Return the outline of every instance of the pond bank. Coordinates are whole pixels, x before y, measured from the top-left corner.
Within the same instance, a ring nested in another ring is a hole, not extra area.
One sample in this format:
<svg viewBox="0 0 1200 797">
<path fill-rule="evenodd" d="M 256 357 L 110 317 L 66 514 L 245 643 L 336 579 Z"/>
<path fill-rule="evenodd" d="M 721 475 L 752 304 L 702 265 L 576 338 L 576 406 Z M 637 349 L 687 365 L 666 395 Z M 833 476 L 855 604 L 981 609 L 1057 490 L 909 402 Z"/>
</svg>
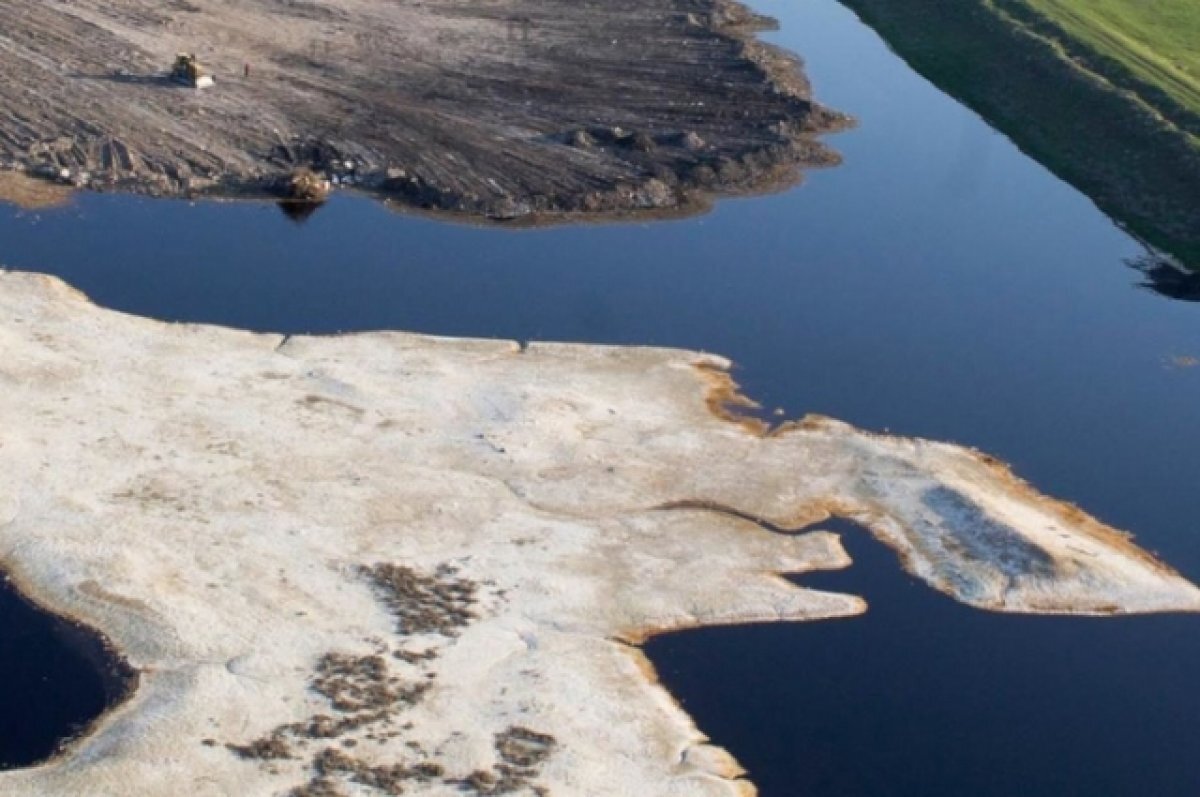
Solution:
<svg viewBox="0 0 1200 797">
<path fill-rule="evenodd" d="M 1194 268 L 1200 268 L 1200 146 L 1188 126 L 1177 126 L 1138 96 L 1111 81 L 1077 54 L 1069 51 L 1028 14 L 1019 19 L 1010 13 L 1021 4 L 991 0 L 944 2 L 937 0 L 843 0 L 865 22 L 879 32 L 914 69 L 977 112 L 1045 166 L 1089 196 L 1103 210 L 1134 233 Z"/>
</svg>

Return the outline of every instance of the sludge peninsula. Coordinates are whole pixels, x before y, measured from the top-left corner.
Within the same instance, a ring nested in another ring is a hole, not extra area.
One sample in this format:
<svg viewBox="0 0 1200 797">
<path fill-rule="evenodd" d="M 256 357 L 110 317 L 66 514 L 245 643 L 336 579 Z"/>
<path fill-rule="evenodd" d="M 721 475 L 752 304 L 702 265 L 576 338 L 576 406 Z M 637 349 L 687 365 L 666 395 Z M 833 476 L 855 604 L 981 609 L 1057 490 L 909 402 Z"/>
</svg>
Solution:
<svg viewBox="0 0 1200 797">
<path fill-rule="evenodd" d="M 818 416 L 772 430 L 729 414 L 740 400 L 720 358 L 685 351 L 442 339 L 388 332 L 335 338 L 280 337 L 156 322 L 104 311 L 54 279 L 11 273 L 0 276 L 4 324 L 3 466 L 12 475 L 0 492 L 6 571 L 38 603 L 102 631 L 140 676 L 136 690 L 75 745 L 45 766 L 0 775 L 4 794 L 174 795 L 185 781 L 199 794 L 340 794 L 342 789 L 399 793 L 752 794 L 735 760 L 705 738 L 659 686 L 637 645 L 651 634 L 704 625 L 843 617 L 866 609 L 859 597 L 797 588 L 779 576 L 847 565 L 837 537 L 819 529 L 830 513 L 858 520 L 898 553 L 910 571 L 961 601 L 996 611 L 1106 614 L 1200 610 L 1200 591 L 1118 533 L 1071 507 L 1041 496 L 986 456 L 950 445 L 872 435 Z"/>
</svg>

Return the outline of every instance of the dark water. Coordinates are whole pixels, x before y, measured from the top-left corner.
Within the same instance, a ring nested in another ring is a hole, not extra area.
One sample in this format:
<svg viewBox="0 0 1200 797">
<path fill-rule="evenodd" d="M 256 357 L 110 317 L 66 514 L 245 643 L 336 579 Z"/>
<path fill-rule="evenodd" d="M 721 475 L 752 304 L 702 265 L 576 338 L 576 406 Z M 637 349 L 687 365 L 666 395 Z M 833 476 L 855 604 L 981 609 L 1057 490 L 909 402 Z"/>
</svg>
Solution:
<svg viewBox="0 0 1200 797">
<path fill-rule="evenodd" d="M 149 316 L 287 332 L 398 328 L 444 334 L 667 345 L 718 351 L 735 359 L 747 392 L 791 415 L 817 411 L 867 427 L 973 444 L 1007 461 L 1044 491 L 1076 502 L 1110 523 L 1136 531 L 1142 543 L 1199 580 L 1200 368 L 1186 365 L 1200 354 L 1200 307 L 1177 299 L 1200 295 L 1197 285 L 1156 277 L 1160 292 L 1146 288 L 1145 251 L 1074 191 L 902 64 L 875 36 L 832 0 L 762 1 L 760 8 L 785 22 L 776 39 L 804 55 L 819 98 L 860 118 L 860 129 L 832 139 L 846 165 L 811 175 L 804 187 L 778 196 L 724 202 L 709 216 L 680 222 L 517 231 L 453 226 L 394 214 L 367 200 L 341 197 L 298 225 L 270 206 L 204 205 L 87 195 L 62 212 L 28 213 L 0 209 L 0 263 L 58 274 L 106 305 Z M 1162 618 L 1096 623 L 992 617 L 963 609 L 954 634 L 983 647 L 1000 632 L 1011 635 L 984 679 L 976 669 L 944 667 L 933 681 L 917 681 L 940 654 L 919 646 L 902 658 L 872 654 L 894 624 L 847 623 L 845 633 L 814 626 L 720 630 L 718 648 L 752 650 L 735 678 L 716 654 L 656 655 L 672 686 L 698 681 L 714 692 L 712 710 L 695 704 L 700 725 L 751 766 L 766 795 L 799 795 L 812 756 L 849 779 L 867 776 L 863 747 L 778 748 L 775 739 L 801 738 L 814 710 L 808 696 L 792 697 L 789 684 L 798 670 L 819 681 L 831 679 L 851 660 L 878 694 L 920 682 L 945 721 L 913 734 L 911 718 L 888 703 L 844 714 L 893 746 L 912 744 L 912 788 L 870 786 L 870 795 L 987 795 L 989 782 L 1008 783 L 978 751 L 1006 749 L 1018 739 L 1083 740 L 1102 729 L 1135 755 L 1117 757 L 1081 742 L 1070 754 L 1108 769 L 1120 762 L 1125 781 L 1158 779 L 1160 795 L 1197 795 L 1199 781 L 1180 757 L 1152 757 L 1138 739 L 1166 739 L 1200 752 L 1195 718 L 1165 707 L 1154 691 L 1167 683 L 1185 707 L 1195 691 L 1183 679 L 1165 680 L 1146 662 L 1168 660 L 1186 672 L 1200 672 L 1200 619 Z M 1065 654 L 1056 634 L 1100 634 L 1083 646 L 1095 652 L 1017 721 L 989 721 L 970 737 L 960 731 L 977 705 L 961 695 L 1027 687 Z M 822 664 L 795 647 L 836 632 L 841 653 Z M 845 590 L 868 591 L 878 576 L 861 565 L 846 574 Z M 1105 712 L 1118 703 L 1130 706 L 1137 720 L 1111 725 Z M 1055 753 L 1041 771 L 1079 772 Z M 932 630 L 923 603 L 904 622 Z M 949 770 L 974 773 L 976 781 L 938 780 Z M 836 778 L 815 796 L 865 792 L 839 788 Z M 751 688 L 777 696 L 767 705 L 751 703 Z M 1064 788 L 1055 793 L 1121 794 L 1112 790 Z"/>
<path fill-rule="evenodd" d="M 1196 658 L 1180 654 L 1179 638 L 1196 632 L 1194 619 L 1175 616 L 1140 618 L 1066 618 L 1020 617 L 979 612 L 932 591 L 899 569 L 894 554 L 858 528 L 843 522 L 823 525 L 840 532 L 854 562 L 852 570 L 796 577 L 801 586 L 864 595 L 870 608 L 863 617 L 781 629 L 776 625 L 706 629 L 653 639 L 646 648 L 669 687 L 704 730 L 719 742 L 738 740 L 732 747 L 764 795 L 1013 797 L 1197 795 L 1200 791 L 1196 720 L 1200 715 L 1200 689 L 1195 688 Z"/>
<path fill-rule="evenodd" d="M 41 760 L 53 754 L 64 739 L 82 731 L 108 706 L 126 693 L 132 673 L 110 654 L 99 639 L 89 632 L 41 611 L 21 598 L 6 580 L 0 577 L 0 629 L 3 635 L 3 646 L 0 650 L 0 770 Z"/>
</svg>

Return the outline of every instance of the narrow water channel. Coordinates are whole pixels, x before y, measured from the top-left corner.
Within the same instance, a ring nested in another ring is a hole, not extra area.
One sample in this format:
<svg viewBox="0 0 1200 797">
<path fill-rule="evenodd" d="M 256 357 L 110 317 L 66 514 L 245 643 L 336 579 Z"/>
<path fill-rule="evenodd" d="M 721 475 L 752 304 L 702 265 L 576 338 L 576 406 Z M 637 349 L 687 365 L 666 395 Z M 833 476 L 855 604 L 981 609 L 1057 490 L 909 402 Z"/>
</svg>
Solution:
<svg viewBox="0 0 1200 797">
<path fill-rule="evenodd" d="M 294 333 L 394 328 L 439 334 L 680 346 L 730 355 L 749 394 L 794 416 L 813 410 L 869 428 L 971 444 L 1008 461 L 1035 485 L 1127 530 L 1195 581 L 1200 579 L 1195 483 L 1200 467 L 1200 317 L 1187 285 L 1146 279 L 1146 252 L 1082 196 L 1020 153 L 1010 142 L 907 68 L 877 37 L 833 0 L 761 0 L 758 8 L 784 22 L 773 39 L 804 55 L 818 98 L 859 118 L 860 128 L 831 139 L 846 161 L 782 195 L 722 202 L 711 215 L 685 221 L 518 231 L 452 225 L 396 214 L 369 200 L 343 195 L 300 224 L 270 206 L 148 201 L 129 197 L 81 196 L 67 209 L 34 213 L 0 207 L 0 264 L 59 275 L 104 305 L 144 316 Z M 1195 797 L 1200 779 L 1182 751 L 1200 749 L 1190 672 L 1200 672 L 1200 619 L 1187 617 L 1094 621 L 998 617 L 968 610 L 905 585 L 892 559 L 852 547 L 857 563 L 838 584 L 873 600 L 872 615 L 855 622 L 697 631 L 654 642 L 651 655 L 706 730 L 747 765 L 767 796 L 1051 794 L 1015 782 L 1064 794 L 1135 794 Z M 844 668 L 847 680 L 821 694 L 797 686 L 826 683 Z M 883 761 L 858 766 L 851 754 L 882 750 Z M 6 644 L 0 657 L 26 655 Z"/>
</svg>

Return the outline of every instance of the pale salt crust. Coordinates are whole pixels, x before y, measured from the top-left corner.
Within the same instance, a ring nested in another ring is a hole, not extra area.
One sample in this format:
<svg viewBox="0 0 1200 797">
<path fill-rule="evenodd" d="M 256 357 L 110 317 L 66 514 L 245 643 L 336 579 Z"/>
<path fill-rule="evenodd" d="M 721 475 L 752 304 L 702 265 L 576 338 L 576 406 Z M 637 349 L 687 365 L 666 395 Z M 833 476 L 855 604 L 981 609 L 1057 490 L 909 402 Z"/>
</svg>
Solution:
<svg viewBox="0 0 1200 797">
<path fill-rule="evenodd" d="M 735 397 L 720 357 L 684 351 L 443 339 L 396 333 L 291 339 L 206 327 L 166 324 L 101 310 L 54 278 L 0 271 L 0 563 L 34 600 L 102 630 L 142 675 L 134 695 L 58 758 L 40 767 L 0 774 L 5 797 L 60 795 L 236 795 L 400 793 L 381 765 L 413 794 L 679 795 L 752 794 L 734 761 L 706 740 L 660 686 L 635 643 L 650 633 L 698 625 L 839 617 L 864 611 L 860 598 L 797 589 L 777 574 L 846 566 L 848 560 L 834 535 L 816 531 L 787 536 L 767 527 L 801 528 L 836 513 L 857 519 L 899 551 L 911 572 L 975 607 L 1008 611 L 1103 613 L 1200 609 L 1198 590 L 1085 513 L 1041 496 L 987 457 L 952 445 L 868 434 L 833 420 L 810 418 L 771 433 L 718 412 Z M 383 563 L 401 565 L 468 598 L 469 614 L 444 634 L 405 618 L 360 568 Z M 379 657 L 391 681 L 378 718 L 335 706 L 313 686 L 328 653 Z M 364 720 L 360 726 L 310 740 L 298 729 L 318 716 Z M 272 737 L 291 758 L 237 755 L 229 747 Z M 501 740 L 515 727 L 532 755 L 507 757 Z M 431 685 L 413 698 L 395 695 L 422 681 Z"/>
</svg>

